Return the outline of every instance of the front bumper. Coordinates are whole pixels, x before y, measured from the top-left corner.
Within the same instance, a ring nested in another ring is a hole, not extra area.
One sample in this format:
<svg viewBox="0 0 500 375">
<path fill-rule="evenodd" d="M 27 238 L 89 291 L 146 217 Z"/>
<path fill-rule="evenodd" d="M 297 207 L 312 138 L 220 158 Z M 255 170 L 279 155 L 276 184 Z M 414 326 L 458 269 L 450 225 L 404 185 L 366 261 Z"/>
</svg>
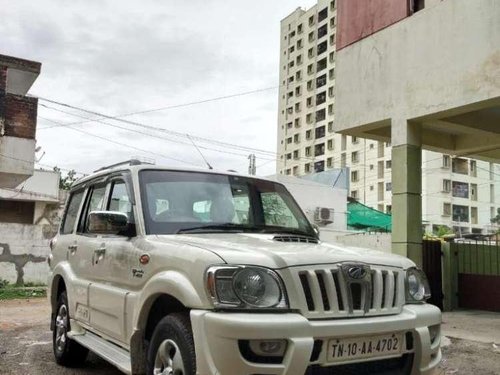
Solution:
<svg viewBox="0 0 500 375">
<path fill-rule="evenodd" d="M 405 305 L 401 314 L 388 316 L 314 321 L 308 320 L 299 314 L 291 313 L 280 314 L 215 312 L 203 310 L 191 310 L 191 317 L 197 360 L 197 375 L 249 375 L 253 374 L 272 375 L 304 375 L 311 364 L 327 365 L 325 348 L 328 339 L 372 335 L 397 332 L 411 332 L 413 339 L 412 349 L 413 363 L 410 375 L 431 375 L 441 359 L 440 340 L 439 334 L 432 344 L 428 327 L 441 324 L 441 312 L 436 306 L 426 305 Z M 239 340 L 254 340 L 267 340 L 288 339 L 288 346 L 282 362 L 278 364 L 254 363 L 243 358 L 239 346 Z M 316 361 L 311 361 L 314 343 L 317 339 L 324 339 L 324 345 Z"/>
</svg>

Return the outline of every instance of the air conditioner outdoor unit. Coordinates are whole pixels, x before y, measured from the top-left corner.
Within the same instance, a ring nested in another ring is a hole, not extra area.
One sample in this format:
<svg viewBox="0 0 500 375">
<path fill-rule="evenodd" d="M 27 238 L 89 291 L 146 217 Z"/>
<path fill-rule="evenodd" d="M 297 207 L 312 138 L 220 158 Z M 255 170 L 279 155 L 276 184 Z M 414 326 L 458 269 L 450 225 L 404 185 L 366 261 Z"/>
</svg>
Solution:
<svg viewBox="0 0 500 375">
<path fill-rule="evenodd" d="M 315 211 L 314 220 L 316 223 L 324 225 L 329 224 L 334 222 L 334 209 L 323 207 L 317 207 Z"/>
</svg>

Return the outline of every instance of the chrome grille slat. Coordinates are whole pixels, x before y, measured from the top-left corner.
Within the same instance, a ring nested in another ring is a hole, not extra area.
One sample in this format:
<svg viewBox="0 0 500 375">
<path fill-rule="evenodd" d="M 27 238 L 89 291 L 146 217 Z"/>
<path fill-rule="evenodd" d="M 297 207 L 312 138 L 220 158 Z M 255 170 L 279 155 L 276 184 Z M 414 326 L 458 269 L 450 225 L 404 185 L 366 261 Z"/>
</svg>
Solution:
<svg viewBox="0 0 500 375">
<path fill-rule="evenodd" d="M 303 315 L 312 319 L 386 315 L 400 313 L 405 300 L 404 289 L 404 274 L 403 270 L 391 267 L 379 266 L 371 266 L 368 275 L 359 282 L 346 275 L 339 265 L 328 267 L 309 267 L 296 271 L 294 279 L 299 282 L 301 300 L 297 302 Z"/>
</svg>

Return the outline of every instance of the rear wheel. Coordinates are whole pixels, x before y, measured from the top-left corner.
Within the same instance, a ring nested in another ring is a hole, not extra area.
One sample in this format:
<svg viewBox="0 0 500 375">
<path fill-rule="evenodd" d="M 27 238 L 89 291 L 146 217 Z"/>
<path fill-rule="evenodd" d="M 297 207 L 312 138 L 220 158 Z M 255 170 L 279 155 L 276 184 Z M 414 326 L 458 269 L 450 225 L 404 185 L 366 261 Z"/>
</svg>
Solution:
<svg viewBox="0 0 500 375">
<path fill-rule="evenodd" d="M 74 367 L 82 365 L 86 359 L 89 350 L 69 338 L 67 334 L 70 330 L 70 322 L 68 302 L 66 290 L 59 295 L 54 325 L 53 336 L 53 350 L 56 361 L 59 364 L 68 367 Z"/>
<path fill-rule="evenodd" d="M 196 359 L 193 338 L 189 316 L 175 313 L 167 316 L 160 321 L 155 329 L 149 346 L 148 357 L 148 375 L 196 375 Z"/>
</svg>

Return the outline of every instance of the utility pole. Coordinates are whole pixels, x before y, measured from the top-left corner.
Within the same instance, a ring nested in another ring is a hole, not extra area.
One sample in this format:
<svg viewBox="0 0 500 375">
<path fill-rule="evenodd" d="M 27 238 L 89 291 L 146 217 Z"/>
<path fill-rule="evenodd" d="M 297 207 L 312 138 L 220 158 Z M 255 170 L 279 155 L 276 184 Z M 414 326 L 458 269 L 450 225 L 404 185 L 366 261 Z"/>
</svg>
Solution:
<svg viewBox="0 0 500 375">
<path fill-rule="evenodd" d="M 256 175 L 256 158 L 255 154 L 250 154 L 248 157 L 249 161 L 248 174 L 251 175 Z"/>
</svg>

